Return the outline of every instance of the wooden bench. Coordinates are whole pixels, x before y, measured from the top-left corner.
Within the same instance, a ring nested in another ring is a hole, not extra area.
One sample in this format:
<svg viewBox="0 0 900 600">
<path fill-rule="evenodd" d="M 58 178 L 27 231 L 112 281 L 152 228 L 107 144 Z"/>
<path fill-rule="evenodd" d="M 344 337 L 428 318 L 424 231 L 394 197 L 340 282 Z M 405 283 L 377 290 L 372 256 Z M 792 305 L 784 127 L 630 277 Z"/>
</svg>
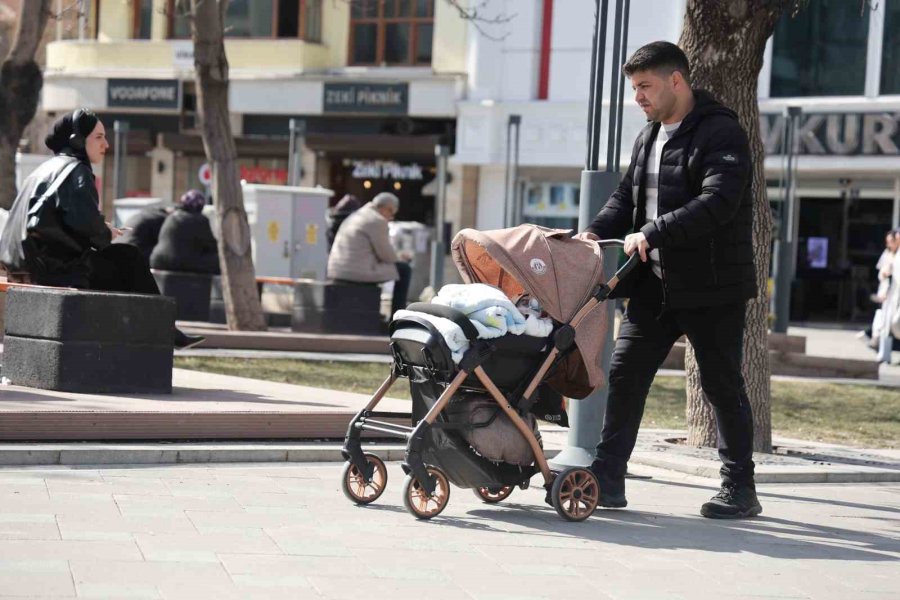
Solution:
<svg viewBox="0 0 900 600">
<path fill-rule="evenodd" d="M 14 384 L 45 389 L 89 393 L 129 393 L 146 392 L 171 393 L 175 300 L 161 296 L 77 290 L 5 282 L 0 288 L 6 295 L 2 375 Z"/>
</svg>

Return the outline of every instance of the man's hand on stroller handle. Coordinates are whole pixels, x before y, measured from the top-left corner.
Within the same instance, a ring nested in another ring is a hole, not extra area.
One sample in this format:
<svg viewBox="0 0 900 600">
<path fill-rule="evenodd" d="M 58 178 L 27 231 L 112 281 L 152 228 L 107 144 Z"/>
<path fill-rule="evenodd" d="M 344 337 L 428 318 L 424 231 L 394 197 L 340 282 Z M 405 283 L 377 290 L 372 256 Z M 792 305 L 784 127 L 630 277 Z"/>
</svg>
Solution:
<svg viewBox="0 0 900 600">
<path fill-rule="evenodd" d="M 639 253 L 642 262 L 647 262 L 650 249 L 650 246 L 643 233 L 638 232 L 626 236 L 624 242 L 624 252 L 630 256 L 637 252 Z"/>
</svg>

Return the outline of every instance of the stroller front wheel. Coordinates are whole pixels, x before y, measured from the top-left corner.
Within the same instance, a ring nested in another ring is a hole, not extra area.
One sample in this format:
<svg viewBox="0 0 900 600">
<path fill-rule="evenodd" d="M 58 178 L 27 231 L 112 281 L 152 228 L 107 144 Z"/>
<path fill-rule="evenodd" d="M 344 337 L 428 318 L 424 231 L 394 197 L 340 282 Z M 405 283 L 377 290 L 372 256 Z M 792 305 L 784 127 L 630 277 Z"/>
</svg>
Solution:
<svg viewBox="0 0 900 600">
<path fill-rule="evenodd" d="M 435 479 L 435 492 L 430 496 L 425 489 L 411 473 L 405 478 L 403 502 L 409 512 L 419 519 L 429 519 L 441 513 L 449 502 L 450 488 L 447 477 L 438 469 L 434 467 L 427 467 L 427 473 Z"/>
<path fill-rule="evenodd" d="M 345 496 L 356 504 L 363 505 L 371 503 L 380 497 L 386 488 L 387 478 L 387 472 L 385 464 L 377 455 L 366 453 L 367 466 L 372 468 L 371 476 L 368 481 L 355 465 L 349 461 L 345 463 L 342 473 L 342 489 Z"/>
<path fill-rule="evenodd" d="M 599 499 L 599 484 L 595 475 L 587 468 L 573 467 L 563 471 L 554 479 L 551 489 L 551 499 L 554 508 L 561 517 L 569 521 L 582 521 L 589 517 L 597 507 Z"/>
<path fill-rule="evenodd" d="M 504 486 L 499 488 L 479 487 L 473 490 L 476 496 L 486 503 L 492 504 L 494 503 L 498 503 L 506 499 L 513 492 L 513 486 Z"/>
</svg>

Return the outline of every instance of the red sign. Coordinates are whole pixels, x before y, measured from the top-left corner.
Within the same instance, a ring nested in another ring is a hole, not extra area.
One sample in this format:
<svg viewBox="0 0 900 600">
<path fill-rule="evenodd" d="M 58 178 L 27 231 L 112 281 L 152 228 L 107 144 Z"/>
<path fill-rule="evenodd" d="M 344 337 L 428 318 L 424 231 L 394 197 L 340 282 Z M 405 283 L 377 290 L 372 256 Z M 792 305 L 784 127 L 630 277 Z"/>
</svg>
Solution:
<svg viewBox="0 0 900 600">
<path fill-rule="evenodd" d="M 280 185 L 284 185 L 287 183 L 288 175 L 287 169 L 260 167 L 249 167 L 240 166 L 240 178 L 248 183 L 254 183 Z"/>
</svg>

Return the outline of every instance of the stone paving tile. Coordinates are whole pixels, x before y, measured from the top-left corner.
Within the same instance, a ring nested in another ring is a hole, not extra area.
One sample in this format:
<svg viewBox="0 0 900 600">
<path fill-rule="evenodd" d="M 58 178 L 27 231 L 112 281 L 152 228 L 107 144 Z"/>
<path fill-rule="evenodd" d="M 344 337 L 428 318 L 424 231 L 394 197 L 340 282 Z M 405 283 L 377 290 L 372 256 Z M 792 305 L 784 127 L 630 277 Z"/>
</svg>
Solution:
<svg viewBox="0 0 900 600">
<path fill-rule="evenodd" d="M 109 495 L 116 494 L 130 494 L 165 495 L 169 493 L 161 480 L 145 480 L 132 477 L 105 477 L 95 480 L 57 481 L 51 478 L 47 482 L 47 487 L 51 496 L 62 493 L 75 494 L 88 494 L 97 493 Z"/>
<path fill-rule="evenodd" d="M 115 560 L 142 561 L 143 557 L 137 545 L 132 541 L 82 541 L 60 540 L 14 540 L 10 541 L 0 541 L 0 561 L 13 560 L 41 560 L 48 559 L 69 560 L 82 559 L 102 561 Z"/>
<path fill-rule="evenodd" d="M 248 575 L 264 577 L 271 576 L 277 577 L 299 575 L 303 576 L 342 577 L 356 576 L 365 577 L 375 577 L 369 567 L 352 555 L 346 555 L 341 557 L 325 556 L 282 556 L 256 555 L 232 553 L 220 553 L 219 557 L 226 570 L 233 575 Z"/>
<path fill-rule="evenodd" d="M 123 495 L 117 494 L 113 496 L 122 515 L 163 515 L 180 514 L 187 510 L 216 511 L 237 511 L 242 508 L 232 497 L 228 496 L 197 497 L 164 495 Z"/>
<path fill-rule="evenodd" d="M 134 534 L 196 534 L 196 529 L 186 516 L 177 514 L 162 516 L 156 516 L 130 515 L 124 516 L 114 513 L 100 516 L 88 517 L 80 515 L 62 515 L 58 517 L 58 526 L 63 540 L 134 540 Z"/>
<path fill-rule="evenodd" d="M 73 560 L 70 564 L 74 582 L 80 597 L 164 598 L 163 589 L 191 587 L 196 591 L 198 587 L 234 588 L 230 579 L 220 564 L 187 561 L 179 562 L 147 561 L 143 562 L 95 561 L 85 561 Z M 217 596 L 198 594 L 194 598 L 216 598 Z"/>
<path fill-rule="evenodd" d="M 322 576 L 312 576 L 308 578 L 312 586 L 322 597 L 334 600 L 356 600 L 374 598 L 381 598 L 395 600 L 420 600 L 424 598 L 431 600 L 470 600 L 472 597 L 459 587 L 452 583 L 443 583 L 439 585 L 433 585 L 419 581 L 369 578 L 351 573 L 348 577 Z"/>
<path fill-rule="evenodd" d="M 0 560 L 0 594 L 11 596 L 19 595 L 30 597 L 38 596 L 55 597 L 75 597 L 75 589 L 73 584 L 68 562 L 64 560 L 48 560 L 44 559 L 28 560 L 21 560 L 13 558 L 8 560 Z"/>
<path fill-rule="evenodd" d="M 197 533 L 181 534 L 136 534 L 134 537 L 146 560 L 165 561 L 219 562 L 218 552 L 278 555 L 283 553 L 272 539 L 261 530 L 246 529 L 237 534 L 201 534 Z"/>
<path fill-rule="evenodd" d="M 0 514 L 0 540 L 51 540 L 60 539 L 60 534 L 54 515 L 38 513 L 32 514 Z"/>
</svg>

